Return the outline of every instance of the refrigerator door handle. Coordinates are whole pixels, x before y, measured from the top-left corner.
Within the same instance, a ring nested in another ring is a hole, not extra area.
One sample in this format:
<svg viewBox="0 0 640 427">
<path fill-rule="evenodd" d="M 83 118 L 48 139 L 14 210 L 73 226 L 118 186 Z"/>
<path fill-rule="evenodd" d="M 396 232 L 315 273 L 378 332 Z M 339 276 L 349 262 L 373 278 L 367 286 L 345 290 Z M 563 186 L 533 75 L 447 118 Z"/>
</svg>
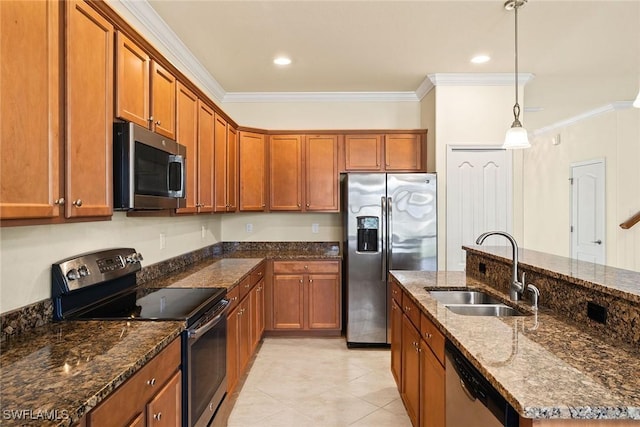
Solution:
<svg viewBox="0 0 640 427">
<path fill-rule="evenodd" d="M 393 225 L 392 216 L 393 212 L 392 203 L 392 198 L 388 196 L 387 201 L 387 211 L 386 215 L 387 227 L 386 233 L 387 241 L 386 247 L 387 251 L 387 262 L 388 266 L 387 269 L 390 270 L 392 269 L 392 265 L 393 245 L 392 241 L 393 237 L 393 232 L 392 223 Z"/>
<path fill-rule="evenodd" d="M 386 280 L 386 239 L 386 235 L 385 231 L 386 225 L 386 199 L 383 195 L 381 198 L 381 223 L 380 227 L 381 253 L 381 279 L 384 283 Z"/>
</svg>

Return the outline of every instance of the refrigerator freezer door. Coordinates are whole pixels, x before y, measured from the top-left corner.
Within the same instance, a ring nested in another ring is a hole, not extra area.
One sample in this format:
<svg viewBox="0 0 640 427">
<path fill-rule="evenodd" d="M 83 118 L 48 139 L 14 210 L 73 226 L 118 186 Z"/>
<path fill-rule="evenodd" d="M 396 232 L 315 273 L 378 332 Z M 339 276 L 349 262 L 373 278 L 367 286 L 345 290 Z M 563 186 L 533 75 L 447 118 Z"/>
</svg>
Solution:
<svg viewBox="0 0 640 427">
<path fill-rule="evenodd" d="M 346 178 L 345 219 L 346 249 L 345 253 L 346 275 L 347 343 L 352 344 L 378 344 L 387 342 L 387 306 L 386 261 L 383 256 L 385 252 L 384 241 L 386 237 L 383 201 L 385 196 L 386 178 L 384 174 L 349 174 Z M 358 225 L 368 228 L 367 234 L 376 233 L 372 231 L 377 227 L 377 248 L 370 245 L 363 251 L 358 251 Z"/>
<path fill-rule="evenodd" d="M 437 270 L 437 222 L 436 199 L 436 174 L 423 174 L 388 174 L 387 193 L 389 208 L 389 249 L 388 270 L 410 270 L 433 271 Z"/>
</svg>

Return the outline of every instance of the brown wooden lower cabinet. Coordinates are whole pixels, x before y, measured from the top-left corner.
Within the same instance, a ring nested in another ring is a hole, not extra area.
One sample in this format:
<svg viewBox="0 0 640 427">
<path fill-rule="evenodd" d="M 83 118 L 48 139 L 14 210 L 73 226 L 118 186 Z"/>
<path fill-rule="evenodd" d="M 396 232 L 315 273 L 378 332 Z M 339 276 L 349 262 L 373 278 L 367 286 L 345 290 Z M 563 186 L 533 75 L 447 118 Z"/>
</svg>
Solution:
<svg viewBox="0 0 640 427">
<path fill-rule="evenodd" d="M 397 385 L 399 389 L 401 386 L 401 355 L 402 333 L 402 312 L 400 306 L 396 300 L 392 298 L 391 317 L 391 370 Z"/>
<path fill-rule="evenodd" d="M 179 369 L 181 363 L 180 338 L 177 338 L 136 373 L 110 395 L 87 415 L 87 427 L 112 426 L 173 426 L 180 425 L 182 416 L 181 399 L 181 373 Z"/>
<path fill-rule="evenodd" d="M 419 349 L 420 337 L 419 333 L 406 315 L 403 315 L 402 320 L 402 349 L 401 347 L 402 363 L 401 388 L 400 393 L 412 425 L 417 426 L 419 421 L 420 407 L 420 382 L 421 378 Z"/>
<path fill-rule="evenodd" d="M 340 265 L 339 261 L 273 261 L 272 300 L 273 307 L 272 312 L 273 329 L 281 331 L 324 331 L 332 333 L 339 333 L 341 326 L 341 292 Z"/>
<path fill-rule="evenodd" d="M 425 427 L 445 427 L 445 414 L 446 410 L 445 403 L 445 367 L 441 365 L 438 359 L 424 340 L 420 340 L 420 370 L 421 374 L 420 395 L 420 426 Z"/>
<path fill-rule="evenodd" d="M 263 336 L 264 328 L 264 271 L 265 267 L 263 263 L 258 266 L 243 280 L 226 294 L 230 302 L 230 310 L 227 316 L 227 391 L 230 395 L 234 390 L 239 380 L 245 372 L 250 360 Z"/>
</svg>

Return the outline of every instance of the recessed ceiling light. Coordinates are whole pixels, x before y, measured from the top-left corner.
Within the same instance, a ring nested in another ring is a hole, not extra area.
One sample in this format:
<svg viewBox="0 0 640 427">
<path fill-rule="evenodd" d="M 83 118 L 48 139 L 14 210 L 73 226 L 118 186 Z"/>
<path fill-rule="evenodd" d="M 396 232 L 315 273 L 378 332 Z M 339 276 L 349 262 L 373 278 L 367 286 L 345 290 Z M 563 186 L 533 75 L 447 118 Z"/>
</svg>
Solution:
<svg viewBox="0 0 640 427">
<path fill-rule="evenodd" d="M 279 65 L 288 65 L 292 62 L 290 58 L 286 57 L 278 57 L 273 60 L 274 64 Z"/>
<path fill-rule="evenodd" d="M 471 60 L 472 63 L 477 64 L 482 64 L 487 62 L 490 61 L 491 58 L 487 55 L 475 55 Z"/>
</svg>

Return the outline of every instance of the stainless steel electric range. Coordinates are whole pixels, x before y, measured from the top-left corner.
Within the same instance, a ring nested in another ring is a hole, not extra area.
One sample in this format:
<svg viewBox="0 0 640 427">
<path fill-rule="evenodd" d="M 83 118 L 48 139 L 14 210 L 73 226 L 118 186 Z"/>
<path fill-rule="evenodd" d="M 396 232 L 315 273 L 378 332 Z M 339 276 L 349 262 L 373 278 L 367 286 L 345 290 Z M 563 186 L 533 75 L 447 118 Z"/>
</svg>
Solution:
<svg viewBox="0 0 640 427">
<path fill-rule="evenodd" d="M 82 254 L 52 264 L 52 292 L 55 320 L 134 320 L 147 321 L 180 320 L 185 321 L 185 331 L 181 334 L 182 347 L 182 375 L 183 427 L 208 426 L 226 393 L 226 313 L 229 302 L 225 298 L 226 288 L 149 288 L 136 286 L 136 272 L 141 269 L 142 256 L 134 248 L 117 248 Z"/>
</svg>

